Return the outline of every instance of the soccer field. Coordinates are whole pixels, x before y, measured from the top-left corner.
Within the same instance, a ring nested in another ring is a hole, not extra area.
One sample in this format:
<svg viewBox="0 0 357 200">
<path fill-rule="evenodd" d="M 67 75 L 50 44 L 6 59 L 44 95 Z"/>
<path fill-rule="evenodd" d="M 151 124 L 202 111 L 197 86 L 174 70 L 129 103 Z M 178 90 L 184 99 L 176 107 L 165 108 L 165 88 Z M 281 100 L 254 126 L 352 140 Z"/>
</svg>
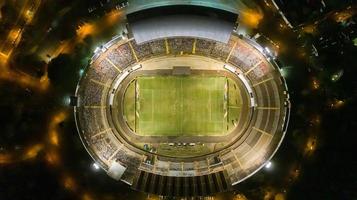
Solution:
<svg viewBox="0 0 357 200">
<path fill-rule="evenodd" d="M 145 136 L 220 136 L 226 134 L 229 127 L 231 127 L 228 111 L 228 92 L 229 78 L 218 76 L 141 76 L 131 83 L 127 89 L 126 96 L 131 99 L 124 102 L 134 102 L 132 103 L 125 103 L 124 113 L 127 119 L 128 123 L 137 134 Z"/>
</svg>

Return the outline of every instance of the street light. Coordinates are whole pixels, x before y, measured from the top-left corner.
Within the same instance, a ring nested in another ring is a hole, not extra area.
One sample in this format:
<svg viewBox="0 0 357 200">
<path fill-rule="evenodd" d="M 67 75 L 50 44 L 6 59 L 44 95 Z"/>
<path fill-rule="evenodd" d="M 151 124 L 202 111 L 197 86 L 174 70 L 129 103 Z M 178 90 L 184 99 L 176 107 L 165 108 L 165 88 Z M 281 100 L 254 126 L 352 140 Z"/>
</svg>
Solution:
<svg viewBox="0 0 357 200">
<path fill-rule="evenodd" d="M 337 73 L 332 74 L 331 79 L 332 82 L 337 82 L 342 76 L 344 72 L 344 70 L 342 69 L 336 72 Z"/>
</svg>

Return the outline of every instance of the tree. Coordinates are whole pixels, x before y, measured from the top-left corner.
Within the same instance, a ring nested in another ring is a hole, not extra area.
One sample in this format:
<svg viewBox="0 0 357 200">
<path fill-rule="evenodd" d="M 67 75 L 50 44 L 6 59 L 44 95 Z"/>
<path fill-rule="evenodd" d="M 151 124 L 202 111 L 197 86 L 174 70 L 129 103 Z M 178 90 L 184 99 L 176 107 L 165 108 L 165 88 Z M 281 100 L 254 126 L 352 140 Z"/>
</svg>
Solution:
<svg viewBox="0 0 357 200">
<path fill-rule="evenodd" d="M 78 73 L 79 65 L 78 61 L 77 60 L 72 58 L 69 54 L 60 54 L 60 55 L 53 59 L 51 61 L 48 66 L 48 75 L 51 82 L 55 88 L 57 90 L 61 93 L 73 93 L 74 90 L 79 77 Z"/>
<path fill-rule="evenodd" d="M 18 69 L 32 76 L 39 78 L 44 75 L 45 71 L 46 63 L 42 60 L 41 60 L 37 54 L 31 54 L 33 53 L 27 54 L 23 54 L 23 52 L 22 51 L 17 54 L 14 55 L 14 59 L 12 59 L 11 64 L 12 65 Z"/>
</svg>

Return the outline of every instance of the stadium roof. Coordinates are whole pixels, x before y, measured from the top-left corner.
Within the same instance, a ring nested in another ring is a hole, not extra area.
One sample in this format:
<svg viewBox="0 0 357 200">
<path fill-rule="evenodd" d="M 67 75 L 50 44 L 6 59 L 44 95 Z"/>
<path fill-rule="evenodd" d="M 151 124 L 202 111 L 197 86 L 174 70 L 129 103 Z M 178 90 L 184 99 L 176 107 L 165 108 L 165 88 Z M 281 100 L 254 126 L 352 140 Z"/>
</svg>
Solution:
<svg viewBox="0 0 357 200">
<path fill-rule="evenodd" d="M 233 29 L 233 24 L 230 23 L 223 20 L 219 20 L 215 19 L 205 18 L 201 16 L 193 16 L 166 16 L 163 18 L 157 17 L 144 20 L 133 23 L 131 23 L 131 28 L 135 39 L 137 43 L 141 43 L 154 40 L 154 39 L 170 37 L 192 37 L 205 38 L 222 42 L 227 43 L 230 37 L 231 33 Z M 188 17 L 190 20 L 186 21 Z"/>
<path fill-rule="evenodd" d="M 239 11 L 243 9 L 247 9 L 248 7 L 249 2 L 244 2 L 244 0 L 235 0 L 237 1 L 229 0 L 154 0 L 156 1 L 150 0 L 132 0 L 129 5 L 127 9 L 127 14 L 128 14 L 142 10 L 156 7 L 174 5 L 188 5 L 201 6 L 214 8 L 223 10 L 238 14 Z"/>
</svg>

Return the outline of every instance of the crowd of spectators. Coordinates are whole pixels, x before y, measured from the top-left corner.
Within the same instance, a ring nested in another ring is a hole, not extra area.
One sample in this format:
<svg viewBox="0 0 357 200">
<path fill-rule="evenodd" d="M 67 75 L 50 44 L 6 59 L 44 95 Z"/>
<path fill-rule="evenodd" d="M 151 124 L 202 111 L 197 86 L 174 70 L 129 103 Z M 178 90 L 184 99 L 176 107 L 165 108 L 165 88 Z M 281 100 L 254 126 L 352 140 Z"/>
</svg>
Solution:
<svg viewBox="0 0 357 200">
<path fill-rule="evenodd" d="M 136 62 L 134 51 L 139 61 L 154 57 L 165 55 L 169 52 L 170 55 L 186 54 L 192 54 L 210 57 L 224 61 L 228 58 L 229 53 L 232 51 L 228 61 L 233 65 L 240 68 L 244 72 L 249 71 L 252 67 L 258 66 L 248 74 L 248 77 L 256 81 L 265 75 L 270 72 L 271 67 L 258 50 L 244 44 L 238 38 L 238 41 L 230 40 L 228 44 L 203 39 L 183 38 L 168 38 L 166 44 L 165 39 L 161 39 L 141 44 L 137 44 L 134 39 L 108 50 L 106 53 L 107 57 L 112 63 L 103 58 L 100 62 L 91 65 L 81 86 L 79 100 L 81 105 L 104 105 L 103 98 L 105 92 L 102 85 L 101 85 L 90 80 L 95 80 L 104 84 L 110 83 L 120 72 L 113 67 L 113 64 L 122 70 Z M 107 129 L 101 120 L 102 114 L 93 112 L 100 112 L 100 109 L 82 109 L 79 118 L 81 124 L 84 132 L 89 136 L 88 143 L 96 149 L 96 153 L 107 162 L 111 159 L 130 166 L 136 169 L 140 166 L 142 160 L 140 155 L 125 148 L 119 148 L 120 144 L 115 143 L 105 134 L 100 134 L 94 137 L 90 136 Z M 194 163 L 190 162 L 182 164 L 181 162 L 167 164 L 167 162 L 159 161 L 153 163 L 157 172 L 164 175 L 172 171 L 191 171 L 195 170 L 197 174 L 205 174 L 209 173 L 212 166 L 218 166 L 213 157 L 209 160 L 202 160 Z M 232 151 L 225 154 L 221 155 L 220 159 L 225 167 L 231 175 L 231 181 L 237 181 L 239 177 L 234 174 L 238 173 L 241 174 L 244 169 L 240 168 L 246 164 L 244 159 L 239 163 L 236 158 L 242 156 Z M 245 152 L 251 149 L 247 147 L 247 149 L 239 149 L 239 152 Z M 135 177 L 135 170 L 128 172 L 125 176 L 132 173 Z M 246 162 L 252 159 L 247 158 Z"/>
<path fill-rule="evenodd" d="M 86 84 L 82 84 L 80 90 L 84 90 L 79 92 L 81 92 L 81 94 L 79 97 L 79 105 L 84 106 L 91 106 L 95 105 L 97 106 L 102 105 L 102 95 L 104 95 L 103 90 L 103 86 L 96 83 L 91 80 L 93 79 L 87 79 L 85 83 Z"/>
<path fill-rule="evenodd" d="M 172 39 L 168 39 L 168 44 L 170 48 L 170 53 L 174 55 L 185 54 L 192 54 L 193 45 L 194 41 L 194 39 L 190 38 L 170 38 Z"/>
</svg>

